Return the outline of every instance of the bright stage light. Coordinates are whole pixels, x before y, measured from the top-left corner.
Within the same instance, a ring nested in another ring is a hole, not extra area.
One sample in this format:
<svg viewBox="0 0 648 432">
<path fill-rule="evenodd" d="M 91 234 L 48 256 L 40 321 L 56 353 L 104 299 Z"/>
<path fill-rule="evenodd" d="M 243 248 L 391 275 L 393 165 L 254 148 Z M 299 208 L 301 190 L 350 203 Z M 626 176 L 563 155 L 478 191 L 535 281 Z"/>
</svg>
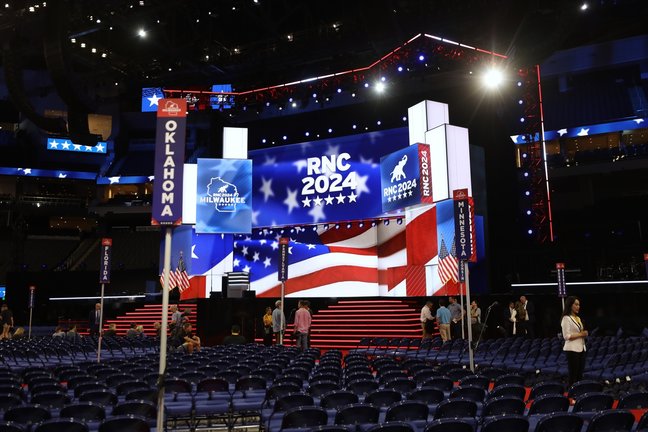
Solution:
<svg viewBox="0 0 648 432">
<path fill-rule="evenodd" d="M 139 29 L 137 35 L 141 38 L 145 38 L 147 36 L 147 32 L 143 29 Z"/>
<path fill-rule="evenodd" d="M 530 229 L 527 231 L 529 235 L 532 235 L 533 234 L 533 230 Z"/>
<path fill-rule="evenodd" d="M 502 71 L 494 68 L 490 68 L 484 73 L 483 78 L 483 84 L 488 88 L 493 89 L 498 87 L 502 84 L 504 80 L 504 76 Z"/>
<path fill-rule="evenodd" d="M 381 93 L 385 91 L 386 86 L 383 82 L 379 82 L 375 84 L 375 88 L 376 92 Z"/>
<path fill-rule="evenodd" d="M 589 8 L 589 4 L 586 2 L 585 2 L 581 4 L 580 9 L 581 11 L 585 11 Z"/>
</svg>

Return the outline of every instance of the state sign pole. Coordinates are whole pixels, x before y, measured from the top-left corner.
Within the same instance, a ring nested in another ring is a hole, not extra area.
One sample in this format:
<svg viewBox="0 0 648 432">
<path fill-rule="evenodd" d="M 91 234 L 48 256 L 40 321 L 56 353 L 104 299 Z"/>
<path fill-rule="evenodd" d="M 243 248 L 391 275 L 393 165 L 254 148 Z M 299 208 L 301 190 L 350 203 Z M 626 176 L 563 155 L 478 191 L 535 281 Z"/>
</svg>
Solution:
<svg viewBox="0 0 648 432">
<path fill-rule="evenodd" d="M 474 352 L 472 343 L 473 339 L 471 321 L 472 317 L 468 320 L 467 331 L 468 340 L 469 358 L 469 362 L 470 369 L 473 373 L 475 369 L 474 362 Z M 468 265 L 467 261 L 462 260 L 461 264 L 464 268 L 465 279 L 465 283 L 466 303 L 468 304 L 468 308 L 470 308 L 471 300 L 470 295 L 469 272 Z"/>
<path fill-rule="evenodd" d="M 28 340 L 31 340 L 32 324 L 33 311 L 35 300 L 35 285 L 34 287 L 33 285 L 28 288 L 30 289 L 29 306 L 30 311 L 29 318 L 29 323 Z"/>
<path fill-rule="evenodd" d="M 279 336 L 279 344 L 283 345 L 284 338 L 285 316 L 285 307 L 284 303 L 285 297 L 285 282 L 288 277 L 288 265 L 289 243 L 290 239 L 286 237 L 281 237 L 279 240 L 279 261 L 278 276 L 281 283 L 281 291 L 280 295 L 281 307 L 281 318 Z"/>
<path fill-rule="evenodd" d="M 164 428 L 164 384 L 166 368 L 169 290 L 169 279 L 170 275 L 172 231 L 173 227 L 182 224 L 182 184 L 186 135 L 187 103 L 185 99 L 161 99 L 158 106 L 157 115 L 152 212 L 151 221 L 152 225 L 165 225 L 165 235 L 162 301 L 160 338 L 157 416 L 156 429 L 161 432 Z"/>
<path fill-rule="evenodd" d="M 99 363 L 101 359 L 102 337 L 104 307 L 105 283 L 110 283 L 111 254 L 112 239 L 108 238 L 102 238 L 101 245 L 101 253 L 100 274 L 101 290 L 100 299 L 99 330 L 97 350 L 97 362 Z"/>
</svg>

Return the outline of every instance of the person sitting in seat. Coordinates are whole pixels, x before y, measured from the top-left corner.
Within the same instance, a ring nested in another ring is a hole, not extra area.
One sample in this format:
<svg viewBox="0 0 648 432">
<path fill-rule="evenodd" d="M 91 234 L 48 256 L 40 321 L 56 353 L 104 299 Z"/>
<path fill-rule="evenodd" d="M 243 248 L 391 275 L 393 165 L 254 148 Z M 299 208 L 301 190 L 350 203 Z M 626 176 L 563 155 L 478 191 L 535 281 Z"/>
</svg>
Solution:
<svg viewBox="0 0 648 432">
<path fill-rule="evenodd" d="M 77 331 L 77 327 L 75 323 L 68 331 L 65 336 L 65 339 L 71 342 L 80 342 L 81 338 L 81 336 Z"/>
<path fill-rule="evenodd" d="M 116 337 L 117 335 L 117 328 L 115 323 L 110 323 L 109 326 L 108 330 L 104 331 L 103 336 L 104 337 Z"/>
<path fill-rule="evenodd" d="M 223 345 L 238 345 L 246 343 L 246 339 L 244 336 L 240 335 L 241 329 L 239 325 L 232 325 L 231 330 L 231 334 L 225 337 L 223 341 Z"/>
<path fill-rule="evenodd" d="M 126 335 L 127 338 L 135 338 L 139 336 L 139 334 L 137 331 L 137 326 L 135 323 L 131 323 L 130 327 L 127 332 Z"/>
<path fill-rule="evenodd" d="M 65 332 L 61 326 L 57 326 L 54 333 L 53 333 L 52 337 L 64 337 L 66 333 Z"/>
</svg>

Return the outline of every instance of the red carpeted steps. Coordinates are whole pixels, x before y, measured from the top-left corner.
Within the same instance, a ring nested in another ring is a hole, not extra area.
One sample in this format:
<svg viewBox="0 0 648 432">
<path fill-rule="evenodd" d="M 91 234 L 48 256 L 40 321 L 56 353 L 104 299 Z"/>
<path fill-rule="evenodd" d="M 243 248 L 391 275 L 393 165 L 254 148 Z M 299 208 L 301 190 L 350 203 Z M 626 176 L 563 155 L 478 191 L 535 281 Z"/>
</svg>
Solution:
<svg viewBox="0 0 648 432">
<path fill-rule="evenodd" d="M 311 346 L 319 348 L 330 349 L 335 348 L 344 350 L 356 348 L 361 338 L 374 337 L 400 338 L 407 337 L 421 337 L 420 312 L 401 300 L 395 299 L 391 300 L 341 300 L 337 303 L 314 313 L 311 330 Z M 289 324 L 286 331 L 289 336 L 293 334 L 293 325 Z M 294 342 L 290 337 L 286 337 L 286 344 L 293 346 Z M 262 342 L 261 338 L 256 342 Z"/>
<path fill-rule="evenodd" d="M 117 335 L 124 336 L 132 323 L 143 326 L 146 336 L 155 336 L 155 331 L 153 326 L 155 322 L 161 322 L 162 314 L 162 304 L 148 304 L 143 307 L 137 309 L 131 312 L 127 312 L 123 315 L 116 318 L 107 320 L 104 324 L 105 331 L 111 323 L 115 323 L 117 327 Z M 189 321 L 193 323 L 195 331 L 196 321 L 196 304 L 187 304 L 179 304 L 179 311 L 183 312 L 188 309 L 190 312 L 189 317 Z M 169 310 L 168 315 L 168 322 L 171 323 L 171 313 Z"/>
</svg>

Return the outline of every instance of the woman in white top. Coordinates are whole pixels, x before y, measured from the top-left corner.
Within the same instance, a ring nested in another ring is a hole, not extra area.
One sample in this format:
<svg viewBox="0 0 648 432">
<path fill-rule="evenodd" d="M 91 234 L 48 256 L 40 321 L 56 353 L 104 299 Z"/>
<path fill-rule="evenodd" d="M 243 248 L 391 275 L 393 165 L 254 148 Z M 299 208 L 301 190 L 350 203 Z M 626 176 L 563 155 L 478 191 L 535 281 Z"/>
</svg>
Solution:
<svg viewBox="0 0 648 432">
<path fill-rule="evenodd" d="M 570 296 L 566 300 L 561 322 L 562 334 L 565 341 L 563 349 L 567 357 L 569 378 L 569 386 L 582 379 L 585 363 L 585 351 L 586 353 L 585 339 L 588 335 L 579 316 L 580 306 L 580 299 L 574 296 Z"/>
</svg>

